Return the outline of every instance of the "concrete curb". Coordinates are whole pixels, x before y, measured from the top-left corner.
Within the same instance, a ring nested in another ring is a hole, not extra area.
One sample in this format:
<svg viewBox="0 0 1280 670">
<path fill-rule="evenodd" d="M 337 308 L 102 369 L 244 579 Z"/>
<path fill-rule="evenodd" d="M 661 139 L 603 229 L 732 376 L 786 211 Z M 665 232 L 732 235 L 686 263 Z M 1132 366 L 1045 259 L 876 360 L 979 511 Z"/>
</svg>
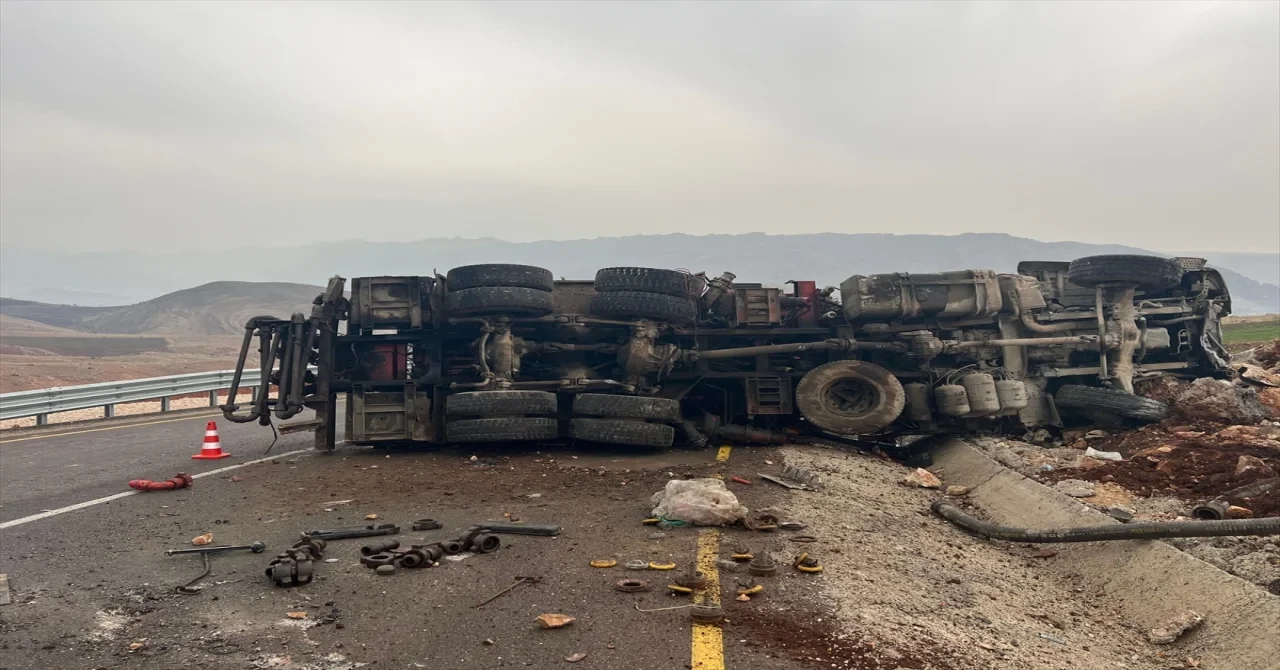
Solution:
<svg viewBox="0 0 1280 670">
<path fill-rule="evenodd" d="M 1188 608 L 1206 615 L 1205 624 L 1175 643 L 1161 648 L 1174 657 L 1197 657 L 1215 667 L 1261 670 L 1276 668 L 1280 652 L 1280 598 L 1251 583 L 1216 568 L 1161 541 L 1122 541 L 1110 542 L 1054 544 L 1060 553 L 1049 560 L 1055 569 L 1078 574 L 1085 584 L 1117 603 L 1126 617 L 1136 626 L 1146 629 L 1162 624 Z M 932 470 L 948 485 L 970 486 L 968 498 L 980 511 L 985 520 L 1010 525 L 1041 528 L 1119 523 L 1098 511 L 996 463 L 979 450 L 959 440 L 951 440 L 936 451 Z"/>
</svg>

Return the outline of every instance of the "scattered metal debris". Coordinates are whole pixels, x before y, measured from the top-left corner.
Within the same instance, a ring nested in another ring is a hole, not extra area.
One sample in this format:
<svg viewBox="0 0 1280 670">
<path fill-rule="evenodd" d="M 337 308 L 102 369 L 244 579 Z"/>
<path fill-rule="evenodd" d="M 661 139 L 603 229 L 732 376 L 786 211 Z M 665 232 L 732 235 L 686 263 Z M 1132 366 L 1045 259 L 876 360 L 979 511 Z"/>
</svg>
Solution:
<svg viewBox="0 0 1280 670">
<path fill-rule="evenodd" d="M 693 606 L 690 613 L 692 620 L 698 623 L 717 623 L 723 619 L 724 612 L 721 606 L 717 604 L 715 605 L 702 604 Z"/>
<path fill-rule="evenodd" d="M 777 574 L 778 570 L 778 566 L 776 562 L 769 554 L 766 553 L 752 559 L 748 565 L 748 573 L 754 576 L 773 576 Z"/>
<path fill-rule="evenodd" d="M 614 583 L 614 589 L 621 592 L 628 593 L 635 593 L 649 590 L 649 585 L 647 581 L 636 579 L 622 579 Z"/>
<path fill-rule="evenodd" d="M 311 582 L 314 574 L 314 562 L 321 559 L 326 545 L 326 541 L 315 537 L 307 537 L 275 557 L 265 570 L 265 574 L 278 586 L 283 587 L 306 585 Z"/>
<path fill-rule="evenodd" d="M 400 533 L 400 528 L 397 524 L 384 524 L 328 529 L 315 530 L 303 533 L 303 538 L 313 538 L 327 541 L 343 539 L 350 539 L 388 535 L 395 535 Z"/>
<path fill-rule="evenodd" d="M 758 477 L 794 490 L 803 490 L 816 491 L 821 489 L 823 485 L 820 475 L 814 473 L 807 469 L 793 466 L 786 466 L 780 476 L 768 475 L 759 472 Z"/>
<path fill-rule="evenodd" d="M 524 535 L 545 536 L 550 537 L 557 536 L 562 530 L 560 526 L 551 524 L 532 524 L 492 523 L 486 522 L 473 526 L 472 530 L 483 530 L 491 533 Z"/>
<path fill-rule="evenodd" d="M 540 577 L 525 577 L 517 577 L 515 582 L 497 593 L 476 605 L 477 609 L 481 608 L 487 604 L 506 594 L 521 585 L 526 583 L 533 584 L 540 581 Z"/>
<path fill-rule="evenodd" d="M 266 546 L 263 542 L 258 541 L 248 545 L 227 545 L 205 546 L 197 548 L 179 549 L 166 550 L 164 555 L 168 556 L 195 553 L 213 553 L 226 551 L 247 549 L 255 553 L 261 553 L 265 550 Z"/>
<path fill-rule="evenodd" d="M 414 521 L 412 525 L 412 531 L 424 531 L 441 529 L 443 525 L 440 521 L 429 518 L 425 518 Z"/>
</svg>

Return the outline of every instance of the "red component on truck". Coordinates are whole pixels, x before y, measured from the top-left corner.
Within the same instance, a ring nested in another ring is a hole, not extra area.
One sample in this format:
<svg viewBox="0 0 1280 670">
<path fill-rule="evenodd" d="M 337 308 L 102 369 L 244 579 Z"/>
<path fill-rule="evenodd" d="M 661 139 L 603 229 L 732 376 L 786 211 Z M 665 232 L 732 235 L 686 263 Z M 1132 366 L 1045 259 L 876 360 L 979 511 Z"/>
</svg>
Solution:
<svg viewBox="0 0 1280 670">
<path fill-rule="evenodd" d="M 797 326 L 804 327 L 819 327 L 819 313 L 817 303 L 817 290 L 816 281 L 808 280 L 798 280 L 792 282 L 794 286 L 794 296 L 802 299 L 808 304 L 808 309 L 796 318 Z"/>
<path fill-rule="evenodd" d="M 407 345 L 402 343 L 380 343 L 374 345 L 373 350 L 379 358 L 377 365 L 369 369 L 369 379 L 373 381 L 388 381 L 401 380 L 406 377 L 407 363 Z"/>
</svg>

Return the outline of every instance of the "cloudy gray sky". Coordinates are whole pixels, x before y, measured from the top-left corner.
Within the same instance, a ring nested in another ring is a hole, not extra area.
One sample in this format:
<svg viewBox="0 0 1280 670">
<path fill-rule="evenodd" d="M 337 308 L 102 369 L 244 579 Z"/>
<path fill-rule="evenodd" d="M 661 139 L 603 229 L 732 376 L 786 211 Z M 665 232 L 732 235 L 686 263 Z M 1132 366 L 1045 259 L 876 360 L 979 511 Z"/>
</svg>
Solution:
<svg viewBox="0 0 1280 670">
<path fill-rule="evenodd" d="M 1280 251 L 1280 2 L 795 2 L 597 3 L 89 2 L 4 0 L 0 5 L 0 234 L 5 245 L 68 250 L 212 248 L 355 238 L 378 240 L 492 236 L 511 240 L 560 239 L 658 232 L 1007 232 L 1039 239 L 1128 243 L 1149 248 Z"/>
</svg>

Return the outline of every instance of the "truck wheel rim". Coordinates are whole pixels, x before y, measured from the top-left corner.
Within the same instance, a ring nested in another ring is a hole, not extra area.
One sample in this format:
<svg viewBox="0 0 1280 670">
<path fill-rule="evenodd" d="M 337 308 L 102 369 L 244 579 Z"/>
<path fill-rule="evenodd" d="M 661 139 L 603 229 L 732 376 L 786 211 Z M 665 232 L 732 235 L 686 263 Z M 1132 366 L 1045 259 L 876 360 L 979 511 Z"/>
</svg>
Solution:
<svg viewBox="0 0 1280 670">
<path fill-rule="evenodd" d="M 823 405 L 830 411 L 838 415 L 849 417 L 861 417 L 872 411 L 880 404 L 880 394 L 874 385 L 862 379 L 856 378 L 847 378 L 834 381 L 823 391 L 822 398 Z"/>
</svg>

